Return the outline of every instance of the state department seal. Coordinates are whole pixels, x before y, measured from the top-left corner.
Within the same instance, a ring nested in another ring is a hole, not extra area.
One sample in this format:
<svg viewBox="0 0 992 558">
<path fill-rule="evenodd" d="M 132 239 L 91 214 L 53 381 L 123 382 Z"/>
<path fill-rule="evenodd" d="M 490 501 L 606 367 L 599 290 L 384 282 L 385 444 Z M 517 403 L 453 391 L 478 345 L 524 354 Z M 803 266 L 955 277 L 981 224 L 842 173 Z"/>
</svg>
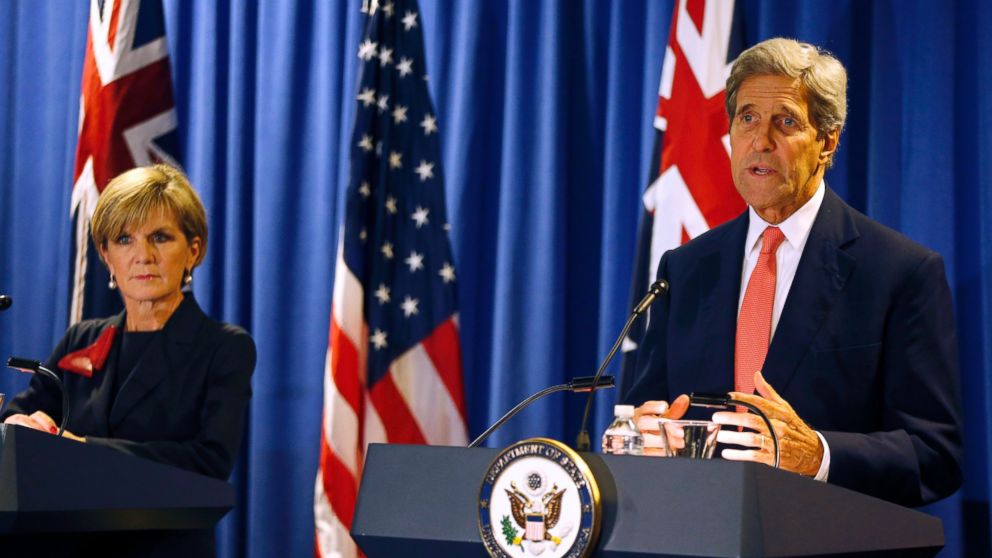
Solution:
<svg viewBox="0 0 992 558">
<path fill-rule="evenodd" d="M 598 486 L 586 463 L 575 451 L 558 441 L 542 438 L 533 438 L 516 443 L 506 448 L 494 459 L 486 473 L 479 494 L 479 525 L 481 538 L 490 556 L 500 558 L 517 558 L 542 555 L 551 558 L 583 558 L 590 555 L 598 537 L 601 518 Z"/>
</svg>

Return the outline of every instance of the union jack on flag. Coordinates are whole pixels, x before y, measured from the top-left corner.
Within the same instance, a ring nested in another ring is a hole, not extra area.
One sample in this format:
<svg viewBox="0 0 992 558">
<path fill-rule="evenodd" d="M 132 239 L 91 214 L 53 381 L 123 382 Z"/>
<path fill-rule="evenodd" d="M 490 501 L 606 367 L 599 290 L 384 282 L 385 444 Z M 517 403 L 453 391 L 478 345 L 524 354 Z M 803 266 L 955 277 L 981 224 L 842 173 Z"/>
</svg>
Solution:
<svg viewBox="0 0 992 558">
<path fill-rule="evenodd" d="M 92 0 L 91 4 L 86 54 L 83 68 L 78 136 L 71 203 L 71 214 L 74 220 L 73 273 L 70 324 L 85 318 L 109 315 L 122 307 L 119 295 L 107 288 L 108 275 L 89 239 L 89 224 L 99 195 L 113 177 L 131 168 L 161 162 L 177 166 L 174 154 L 178 152 L 178 137 L 161 0 Z"/>
<path fill-rule="evenodd" d="M 631 295 L 631 307 L 638 301 L 654 279 L 662 254 L 740 214 L 746 208 L 732 181 L 729 156 L 729 123 L 725 110 L 725 84 L 733 61 L 743 49 L 742 21 L 732 0 L 679 0 L 674 10 L 660 81 L 658 106 L 654 123 L 657 134 L 650 184 L 643 194 L 644 214 L 642 218 Z M 625 358 L 621 394 L 626 392 L 634 375 L 635 353 L 647 323 L 642 320 L 635 324 L 624 343 Z"/>
<path fill-rule="evenodd" d="M 314 510 L 317 556 L 354 557 L 359 553 L 349 535 L 366 445 L 373 442 L 462 445 L 467 443 L 466 420 L 456 306 L 456 277 L 449 240 L 437 123 L 428 91 L 421 23 L 415 1 L 366 2 L 367 27 L 357 52 L 360 64 L 344 221 L 338 250 L 324 382 L 325 389 L 319 472 L 315 484 Z"/>
</svg>

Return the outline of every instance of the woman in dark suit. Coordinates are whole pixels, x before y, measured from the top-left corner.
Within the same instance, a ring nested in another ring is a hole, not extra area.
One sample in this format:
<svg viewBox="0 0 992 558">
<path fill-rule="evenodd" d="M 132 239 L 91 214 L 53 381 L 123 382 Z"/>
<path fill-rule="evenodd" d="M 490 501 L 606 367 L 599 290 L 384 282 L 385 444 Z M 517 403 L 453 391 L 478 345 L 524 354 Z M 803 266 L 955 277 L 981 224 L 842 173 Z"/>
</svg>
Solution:
<svg viewBox="0 0 992 558">
<path fill-rule="evenodd" d="M 112 180 L 100 197 L 92 217 L 91 237 L 110 273 L 109 287 L 120 291 L 126 310 L 109 318 L 87 320 L 70 327 L 45 365 L 63 378 L 71 406 L 65 437 L 81 442 L 100 445 L 221 479 L 229 477 L 241 442 L 245 410 L 251 394 L 250 381 L 256 358 L 254 342 L 243 328 L 211 320 L 202 311 L 188 289 L 194 268 L 203 261 L 207 245 L 206 214 L 199 198 L 182 173 L 166 165 L 131 169 Z M 61 418 L 60 390 L 52 381 L 35 374 L 28 389 L 16 396 L 4 414 L 4 422 L 54 433 Z"/>
</svg>

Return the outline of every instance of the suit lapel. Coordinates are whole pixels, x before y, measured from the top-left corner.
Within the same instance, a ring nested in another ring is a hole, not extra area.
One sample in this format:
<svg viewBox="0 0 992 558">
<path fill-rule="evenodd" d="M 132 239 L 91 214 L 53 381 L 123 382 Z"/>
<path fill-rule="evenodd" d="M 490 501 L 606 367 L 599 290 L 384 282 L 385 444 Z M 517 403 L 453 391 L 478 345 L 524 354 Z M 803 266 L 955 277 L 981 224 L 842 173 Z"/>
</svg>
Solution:
<svg viewBox="0 0 992 558">
<path fill-rule="evenodd" d="M 102 375 L 94 393 L 91 394 L 93 411 L 89 414 L 96 423 L 93 432 L 105 436 L 109 435 L 109 419 L 110 411 L 114 402 L 111 398 L 113 382 L 117 372 L 118 356 L 121 343 L 121 333 L 124 327 L 125 315 L 122 311 L 106 327 L 118 327 L 118 333 L 110 350 L 104 369 L 95 373 Z"/>
<path fill-rule="evenodd" d="M 116 429 L 138 403 L 146 397 L 164 380 L 171 374 L 176 374 L 187 367 L 191 347 L 202 321 L 205 317 L 190 293 L 186 293 L 184 300 L 169 319 L 162 331 L 149 345 L 124 384 L 120 388 L 118 395 L 111 408 L 109 422 L 110 428 Z"/>
<path fill-rule="evenodd" d="M 763 369 L 766 379 L 780 393 L 784 392 L 842 290 L 856 263 L 856 259 L 843 249 L 859 235 L 848 208 L 833 191 L 828 188 L 803 252 L 782 313 L 771 343 Z"/>
<path fill-rule="evenodd" d="M 698 258 L 697 270 L 687 275 L 692 285 L 673 285 L 672 288 L 699 289 L 703 296 L 698 311 L 701 318 L 697 320 L 693 334 L 685 339 L 704 339 L 704 345 L 692 345 L 689 350 L 698 354 L 700 366 L 675 367 L 670 388 L 672 394 L 696 392 L 727 392 L 733 389 L 734 352 L 736 329 L 736 310 L 738 302 L 744 250 L 748 226 L 748 215 L 746 212 L 727 225 L 724 239 L 719 242 L 719 249 Z"/>
</svg>

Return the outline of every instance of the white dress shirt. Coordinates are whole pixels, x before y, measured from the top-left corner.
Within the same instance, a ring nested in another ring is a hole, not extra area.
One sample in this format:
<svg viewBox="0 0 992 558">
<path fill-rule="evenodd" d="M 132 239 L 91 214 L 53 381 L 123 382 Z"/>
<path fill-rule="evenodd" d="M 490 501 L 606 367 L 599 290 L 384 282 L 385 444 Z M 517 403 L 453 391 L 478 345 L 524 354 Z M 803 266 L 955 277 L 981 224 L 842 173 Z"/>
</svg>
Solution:
<svg viewBox="0 0 992 558">
<path fill-rule="evenodd" d="M 749 223 L 745 246 L 744 258 L 738 307 L 738 316 L 742 304 L 748 282 L 758 260 L 762 244 L 762 234 L 768 226 L 777 226 L 785 236 L 775 255 L 776 261 L 776 285 L 772 313 L 770 339 L 774 339 L 774 334 L 791 287 L 802 254 L 814 222 L 824 198 L 825 186 L 822 180 L 812 198 L 785 220 L 777 225 L 771 225 L 762 219 L 753 208 L 749 206 Z M 823 460 L 815 478 L 826 482 L 829 471 L 830 456 L 829 447 L 825 439 L 817 432 L 824 449 Z"/>
</svg>

